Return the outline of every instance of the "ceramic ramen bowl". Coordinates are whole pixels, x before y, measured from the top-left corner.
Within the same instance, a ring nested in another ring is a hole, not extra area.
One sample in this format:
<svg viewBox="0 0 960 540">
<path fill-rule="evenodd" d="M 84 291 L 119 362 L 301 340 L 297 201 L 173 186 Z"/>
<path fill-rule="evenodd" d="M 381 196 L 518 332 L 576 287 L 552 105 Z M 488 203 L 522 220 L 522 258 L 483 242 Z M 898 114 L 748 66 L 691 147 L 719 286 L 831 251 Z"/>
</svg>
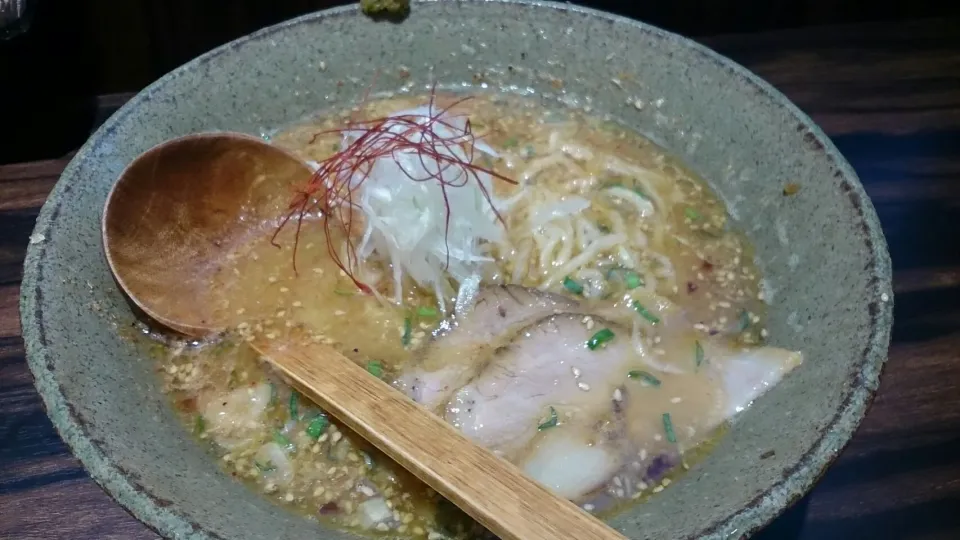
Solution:
<svg viewBox="0 0 960 540">
<path fill-rule="evenodd" d="M 221 471 L 209 453 L 182 427 L 163 392 L 144 339 L 131 338 L 134 316 L 112 278 L 101 249 L 100 220 L 105 198 L 121 171 L 138 154 L 166 139 L 199 131 L 230 130 L 258 134 L 316 111 L 355 104 L 375 79 L 374 91 L 424 93 L 434 81 L 444 90 L 502 90 L 527 95 L 546 103 L 588 108 L 597 115 L 608 114 L 661 144 L 705 178 L 726 204 L 733 221 L 752 241 L 770 293 L 769 330 L 774 345 L 804 351 L 805 363 L 738 418 L 714 451 L 662 494 L 611 518 L 610 523 L 630 538 L 729 538 L 756 531 L 807 491 L 849 440 L 875 392 L 887 350 L 892 318 L 891 266 L 877 216 L 854 172 L 819 128 L 775 89 L 736 64 L 691 41 L 638 22 L 563 4 L 512 1 L 418 2 L 407 20 L 398 24 L 371 21 L 350 7 L 315 13 L 258 32 L 218 48 L 171 72 L 138 94 L 96 132 L 70 163 L 40 214 L 26 261 L 20 309 L 29 362 L 52 422 L 96 481 L 139 519 L 166 537 L 207 539 L 320 538 L 331 540 L 351 537 L 302 518 L 267 500 Z M 785 183 L 798 183 L 802 189 L 790 198 L 782 195 Z"/>
</svg>

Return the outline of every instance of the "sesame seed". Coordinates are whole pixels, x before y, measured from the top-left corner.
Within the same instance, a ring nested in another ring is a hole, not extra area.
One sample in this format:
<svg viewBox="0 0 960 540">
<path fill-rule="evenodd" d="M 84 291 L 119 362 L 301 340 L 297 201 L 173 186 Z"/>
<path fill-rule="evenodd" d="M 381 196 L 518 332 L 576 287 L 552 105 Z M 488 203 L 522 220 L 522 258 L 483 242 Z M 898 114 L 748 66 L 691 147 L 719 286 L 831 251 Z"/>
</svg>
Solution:
<svg viewBox="0 0 960 540">
<path fill-rule="evenodd" d="M 682 402 L 682 398 L 678 397 L 675 397 L 671 399 L 671 403 L 676 404 L 678 404 Z"/>
<path fill-rule="evenodd" d="M 594 510 L 595 508 L 596 507 L 592 504 L 591 504 L 587 503 L 589 504 L 584 504 L 583 507 L 584 510 L 589 512 Z"/>
<path fill-rule="evenodd" d="M 575 367 L 571 367 L 571 369 L 572 373 L 575 378 L 579 378 L 581 375 L 581 371 L 579 368 Z"/>
<path fill-rule="evenodd" d="M 302 306 L 302 302 L 298 301 L 294 301 L 292 304 L 293 307 L 300 307 Z"/>
<path fill-rule="evenodd" d="M 664 487 L 662 486 L 657 486 L 651 490 L 655 493 L 659 493 L 663 491 Z"/>
<path fill-rule="evenodd" d="M 890 298 L 888 294 L 886 293 L 882 293 L 881 296 L 881 301 L 886 302 L 888 302 Z"/>
<path fill-rule="evenodd" d="M 268 277 L 268 282 L 273 283 L 275 283 L 277 280 L 277 278 L 273 276 L 269 276 L 271 277 Z"/>
<path fill-rule="evenodd" d="M 622 392 L 619 388 L 614 390 L 613 396 L 613 400 L 617 402 L 618 402 L 622 401 L 623 397 Z"/>
<path fill-rule="evenodd" d="M 583 382 L 579 382 L 578 384 L 578 388 L 583 391 L 588 391 L 590 390 L 590 386 L 588 384 Z"/>
<path fill-rule="evenodd" d="M 289 288 L 286 287 L 282 287 L 278 290 L 282 293 L 284 293 L 289 292 Z"/>
</svg>

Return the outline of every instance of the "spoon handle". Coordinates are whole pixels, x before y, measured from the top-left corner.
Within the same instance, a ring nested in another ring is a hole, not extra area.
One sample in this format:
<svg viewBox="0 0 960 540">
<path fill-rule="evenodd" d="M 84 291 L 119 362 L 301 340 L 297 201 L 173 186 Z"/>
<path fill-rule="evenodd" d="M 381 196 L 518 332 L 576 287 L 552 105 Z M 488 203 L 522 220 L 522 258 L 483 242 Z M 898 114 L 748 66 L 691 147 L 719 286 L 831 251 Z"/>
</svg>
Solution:
<svg viewBox="0 0 960 540">
<path fill-rule="evenodd" d="M 251 343 L 273 366 L 281 371 L 301 392 L 468 514 L 503 540 L 626 540 L 623 536 L 574 504 L 558 496 L 523 474 L 518 468 L 473 443 L 454 428 L 394 388 L 369 374 L 361 367 L 329 347 L 319 344 L 260 338 Z"/>
</svg>

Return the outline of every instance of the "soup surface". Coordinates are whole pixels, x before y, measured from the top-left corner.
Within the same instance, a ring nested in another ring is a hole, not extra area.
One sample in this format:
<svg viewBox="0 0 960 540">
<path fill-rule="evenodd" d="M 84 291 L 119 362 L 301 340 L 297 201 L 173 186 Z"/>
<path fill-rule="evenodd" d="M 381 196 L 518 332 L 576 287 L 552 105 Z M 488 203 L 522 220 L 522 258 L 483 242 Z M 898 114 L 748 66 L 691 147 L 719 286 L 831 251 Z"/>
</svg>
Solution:
<svg viewBox="0 0 960 540">
<path fill-rule="evenodd" d="M 354 110 L 320 116 L 278 132 L 271 141 L 318 165 L 315 182 L 289 222 L 252 223 L 250 233 L 211 274 L 211 303 L 234 328 L 227 336 L 196 345 L 178 344 L 165 348 L 161 359 L 166 386 L 189 429 L 208 444 L 226 470 L 266 495 L 307 515 L 351 530 L 431 539 L 473 537 L 484 532 L 451 505 L 289 387 L 266 367 L 244 341 L 255 334 L 283 340 L 294 334 L 330 344 L 550 488 L 592 512 L 607 513 L 660 492 L 707 449 L 724 424 L 800 363 L 800 354 L 765 346 L 764 299 L 751 249 L 742 235 L 728 228 L 725 208 L 704 182 L 645 137 L 576 112 L 551 110 L 520 98 L 476 94 L 470 97 L 430 96 L 373 100 Z"/>
</svg>

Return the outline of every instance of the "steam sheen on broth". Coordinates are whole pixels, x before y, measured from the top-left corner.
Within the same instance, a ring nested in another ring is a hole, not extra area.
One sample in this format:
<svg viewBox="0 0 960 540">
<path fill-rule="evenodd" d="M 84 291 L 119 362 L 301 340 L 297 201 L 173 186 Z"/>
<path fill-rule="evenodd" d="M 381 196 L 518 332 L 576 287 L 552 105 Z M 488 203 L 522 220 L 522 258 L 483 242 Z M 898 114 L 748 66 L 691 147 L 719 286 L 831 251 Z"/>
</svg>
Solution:
<svg viewBox="0 0 960 540">
<path fill-rule="evenodd" d="M 329 131 L 356 119 L 399 118 L 383 128 L 402 138 L 413 123 L 443 120 L 434 130 L 462 140 L 442 150 L 483 168 L 456 188 L 411 179 L 440 162 L 400 153 L 376 161 L 365 184 L 356 186 L 354 227 L 331 227 L 316 215 L 306 215 L 296 243 L 296 227 L 284 227 L 271 244 L 277 223 L 254 224 L 249 241 L 237 245 L 211 278 L 219 316 L 235 323 L 228 337 L 196 346 L 176 345 L 165 349 L 162 366 L 167 387 L 190 430 L 208 442 L 225 469 L 254 488 L 308 516 L 359 531 L 436 539 L 474 537 L 483 531 L 435 493 L 287 386 L 243 342 L 255 333 L 284 340 L 294 333 L 332 346 L 444 418 L 476 442 L 521 467 L 529 475 L 592 512 L 605 513 L 660 492 L 708 448 L 725 423 L 801 362 L 801 354 L 765 346 L 763 294 L 750 247 L 741 235 L 727 228 L 725 208 L 700 179 L 646 138 L 579 113 L 548 110 L 520 98 L 478 95 L 459 103 L 450 96 L 378 99 L 352 111 L 319 117 L 278 132 L 271 141 L 319 165 L 363 136 L 356 131 Z M 341 268 L 330 255 L 331 248 L 347 264 Z"/>
</svg>

